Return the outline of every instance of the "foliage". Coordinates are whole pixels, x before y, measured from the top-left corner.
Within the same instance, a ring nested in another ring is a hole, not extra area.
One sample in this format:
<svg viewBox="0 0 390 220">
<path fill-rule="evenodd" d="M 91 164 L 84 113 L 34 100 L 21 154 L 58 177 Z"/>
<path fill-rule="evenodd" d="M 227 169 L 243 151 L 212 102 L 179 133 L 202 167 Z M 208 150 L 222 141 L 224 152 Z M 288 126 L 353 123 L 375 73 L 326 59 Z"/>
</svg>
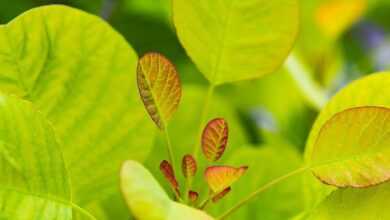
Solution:
<svg viewBox="0 0 390 220">
<path fill-rule="evenodd" d="M 0 219 L 22 220 L 27 219 L 78 219 L 197 220 L 254 219 L 285 220 L 390 219 L 386 206 L 389 202 L 389 153 L 390 75 L 387 71 L 370 74 L 390 67 L 387 60 L 389 15 L 380 12 L 389 7 L 388 2 L 381 0 L 275 0 L 271 1 L 143 0 L 101 0 L 97 1 L 17 0 L 10 4 L 0 1 L 0 57 Z M 47 5 L 60 2 L 66 5 Z"/>
</svg>

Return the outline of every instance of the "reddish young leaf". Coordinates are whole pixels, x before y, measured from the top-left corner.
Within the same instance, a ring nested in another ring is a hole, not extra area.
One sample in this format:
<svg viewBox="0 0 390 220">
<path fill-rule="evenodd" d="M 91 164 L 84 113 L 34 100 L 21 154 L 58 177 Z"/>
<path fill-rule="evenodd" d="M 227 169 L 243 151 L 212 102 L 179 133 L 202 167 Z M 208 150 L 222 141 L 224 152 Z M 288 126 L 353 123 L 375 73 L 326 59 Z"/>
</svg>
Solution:
<svg viewBox="0 0 390 220">
<path fill-rule="evenodd" d="M 208 184 L 210 188 L 214 193 L 218 193 L 225 189 L 229 187 L 235 182 L 245 173 L 248 168 L 248 167 L 244 166 L 237 168 L 226 166 L 211 166 L 213 167 L 208 167 L 205 171 L 205 175 L 206 181 Z"/>
<path fill-rule="evenodd" d="M 184 177 L 189 178 L 194 177 L 196 173 L 197 169 L 197 165 L 195 160 L 192 155 L 185 155 L 182 160 L 182 169 Z"/>
<path fill-rule="evenodd" d="M 158 53 L 147 53 L 138 61 L 137 74 L 137 81 L 140 95 L 147 110 L 152 119 L 160 129 L 163 129 L 173 114 L 177 110 L 181 96 L 181 84 L 175 66 L 164 56 Z"/>
<path fill-rule="evenodd" d="M 197 192 L 193 191 L 189 191 L 188 196 L 189 200 L 193 203 L 196 202 L 199 196 L 199 194 Z"/>
<path fill-rule="evenodd" d="M 226 148 L 227 143 L 228 139 L 228 125 L 226 121 L 222 118 L 217 118 L 212 120 L 206 125 L 206 126 L 203 132 L 201 141 L 202 143 L 202 150 L 206 158 L 210 161 L 217 161 L 223 154 Z"/>
<path fill-rule="evenodd" d="M 231 191 L 231 187 L 229 187 L 225 189 L 216 195 L 212 198 L 212 202 L 216 203 L 217 202 L 224 197 Z"/>
<path fill-rule="evenodd" d="M 160 165 L 160 169 L 164 176 L 171 185 L 171 186 L 175 191 L 175 192 L 179 194 L 179 185 L 174 173 L 173 169 L 171 165 L 168 161 L 164 160 L 163 160 Z"/>
</svg>

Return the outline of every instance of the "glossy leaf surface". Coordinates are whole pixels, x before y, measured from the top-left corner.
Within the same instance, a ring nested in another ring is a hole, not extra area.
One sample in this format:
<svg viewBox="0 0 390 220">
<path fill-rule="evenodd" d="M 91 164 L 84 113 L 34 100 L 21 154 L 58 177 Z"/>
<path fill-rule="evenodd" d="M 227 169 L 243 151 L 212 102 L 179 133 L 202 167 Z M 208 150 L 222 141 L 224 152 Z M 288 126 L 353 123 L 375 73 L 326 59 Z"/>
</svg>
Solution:
<svg viewBox="0 0 390 220">
<path fill-rule="evenodd" d="M 230 1 L 220 0 L 213 1 L 205 0 L 173 0 L 173 18 L 179 39 L 189 55 L 211 84 L 219 84 L 241 80 L 255 78 L 274 71 L 283 63 L 295 40 L 298 29 L 298 2 L 294 0 L 280 0 L 264 1 L 260 0 L 240 1 L 234 0 Z"/>
<path fill-rule="evenodd" d="M 181 96 L 181 87 L 179 77 L 173 64 L 166 58 L 162 55 L 157 53 L 147 53 L 139 60 L 137 70 L 137 79 L 139 92 L 147 111 L 153 120 L 160 129 L 164 128 L 174 112 L 177 110 Z"/>
</svg>

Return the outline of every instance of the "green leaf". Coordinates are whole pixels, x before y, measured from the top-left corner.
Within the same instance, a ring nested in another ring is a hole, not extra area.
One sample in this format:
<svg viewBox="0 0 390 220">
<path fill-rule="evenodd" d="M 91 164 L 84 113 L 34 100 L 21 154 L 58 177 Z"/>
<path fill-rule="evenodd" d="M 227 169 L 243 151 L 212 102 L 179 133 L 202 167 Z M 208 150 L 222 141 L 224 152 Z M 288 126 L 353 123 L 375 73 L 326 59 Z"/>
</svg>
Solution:
<svg viewBox="0 0 390 220">
<path fill-rule="evenodd" d="M 370 75 L 355 81 L 351 83 L 335 95 L 324 108 L 316 120 L 310 132 L 305 151 L 305 161 L 310 165 L 311 161 L 310 161 L 315 142 L 318 137 L 320 130 L 327 121 L 337 113 L 347 109 L 362 106 L 375 106 L 390 107 L 390 96 L 387 90 L 390 86 L 390 74 L 387 72 L 383 72 Z M 312 206 L 323 200 L 323 198 L 333 189 L 326 186 L 311 176 L 313 175 L 306 175 L 305 183 L 307 186 L 305 190 L 307 191 L 306 196 L 309 206 Z"/>
<path fill-rule="evenodd" d="M 150 137 L 154 135 L 153 124 L 148 121 L 138 96 L 135 79 L 137 59 L 136 54 L 124 39 L 106 23 L 98 17 L 64 6 L 55 5 L 36 8 L 29 11 L 16 18 L 8 24 L 0 26 L 0 89 L 31 101 L 53 124 L 62 144 L 65 161 L 68 168 L 75 200 L 82 204 L 105 197 L 113 193 L 119 193 L 118 181 L 116 177 L 121 163 L 125 159 L 143 160 L 148 154 L 152 141 Z"/>
<path fill-rule="evenodd" d="M 137 78 L 139 92 L 145 106 L 149 114 L 153 120 L 160 129 L 164 129 L 172 115 L 177 110 L 181 96 L 181 84 L 175 67 L 167 58 L 160 54 L 156 53 L 147 53 L 138 61 Z"/>
<path fill-rule="evenodd" d="M 162 188 L 154 178 L 150 172 L 139 163 L 134 161 L 127 161 L 122 165 L 121 176 L 121 189 L 128 205 L 133 214 L 137 219 L 148 220 L 175 220 L 179 219 L 198 220 L 212 220 L 212 218 L 205 213 L 187 206 L 171 201 Z"/>
<path fill-rule="evenodd" d="M 292 47 L 298 32 L 298 2 L 294 0 L 274 0 L 270 1 L 254 0 L 247 1 L 229 0 L 218 0 L 214 1 L 204 0 L 173 0 L 173 18 L 179 39 L 189 55 L 208 80 L 214 85 L 259 77 L 265 74 L 273 72 L 281 65 Z"/>
<path fill-rule="evenodd" d="M 230 193 L 224 198 L 217 203 L 210 205 L 212 215 L 219 216 L 238 202 L 243 198 L 247 196 L 255 190 L 272 180 L 285 174 L 301 166 L 301 160 L 298 154 L 292 146 L 270 145 L 265 146 L 246 146 L 235 150 L 230 158 L 226 163 L 238 166 L 243 163 L 247 164 L 249 168 L 245 175 L 239 181 L 233 185 Z M 264 192 L 231 215 L 228 219 L 262 219 L 285 220 L 299 213 L 303 208 L 303 198 L 302 193 L 303 187 L 300 176 L 294 176 L 276 185 Z"/>
<path fill-rule="evenodd" d="M 390 107 L 390 95 L 387 90 L 390 86 L 390 75 L 388 72 L 386 72 L 373 74 L 355 81 L 348 85 L 334 96 L 324 108 L 316 120 L 311 131 L 307 142 L 305 154 L 305 158 L 309 163 L 312 154 L 315 142 L 318 137 L 320 130 L 328 120 L 336 114 L 350 108 L 365 106 L 375 106 Z"/>
<path fill-rule="evenodd" d="M 7 96 L 0 93 L 0 208 L 0 213 L 7 218 L 15 220 L 36 219 L 49 219 L 68 220 L 72 219 L 72 207 L 76 206 L 71 202 L 71 188 L 69 178 L 60 145 L 55 134 L 52 126 L 45 118 L 42 114 L 33 108 L 31 103 L 20 99 L 14 96 Z"/>
<path fill-rule="evenodd" d="M 358 107 L 349 109 L 337 114 L 328 121 L 323 127 L 314 146 L 312 158 L 312 170 L 315 176 L 325 183 L 339 187 L 367 187 L 381 183 L 390 179 L 390 152 L 388 147 L 390 144 L 390 124 L 388 120 L 390 117 L 390 109 L 379 107 Z"/>
<path fill-rule="evenodd" d="M 347 189 L 340 189 L 332 193 L 311 215 L 307 220 L 346 220 L 344 219 L 353 220 L 369 220 L 390 219 L 390 213 L 388 210 L 388 205 L 390 202 L 390 183 L 386 183 L 378 186 L 362 189 L 355 189 L 351 188 Z"/>
</svg>

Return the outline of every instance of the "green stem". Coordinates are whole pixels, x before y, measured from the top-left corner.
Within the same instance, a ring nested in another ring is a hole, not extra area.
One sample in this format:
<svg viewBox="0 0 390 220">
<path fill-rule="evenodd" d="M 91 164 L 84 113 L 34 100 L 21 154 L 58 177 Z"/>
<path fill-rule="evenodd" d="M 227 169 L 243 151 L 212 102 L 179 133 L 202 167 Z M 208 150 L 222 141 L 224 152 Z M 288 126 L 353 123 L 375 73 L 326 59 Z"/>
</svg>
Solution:
<svg viewBox="0 0 390 220">
<path fill-rule="evenodd" d="M 312 74 L 309 70 L 293 52 L 288 58 L 285 64 L 285 67 L 287 71 L 292 77 L 301 91 L 301 93 L 309 103 L 311 105 L 318 110 L 322 109 L 322 108 L 326 103 L 328 99 L 325 90 L 313 79 Z"/>
<path fill-rule="evenodd" d="M 201 117 L 199 126 L 196 138 L 195 143 L 193 150 L 193 156 L 196 162 L 197 161 L 198 161 L 197 157 L 198 157 L 199 148 L 200 148 L 199 144 L 198 144 L 201 138 L 203 127 L 207 119 L 208 112 L 209 110 L 210 102 L 212 99 L 213 94 L 216 86 L 212 84 L 209 84 L 203 107 L 201 114 Z M 191 187 L 192 183 L 192 181 L 187 181 L 186 184 L 185 189 L 185 193 L 184 197 L 186 202 L 188 201 L 188 193 Z"/>
<path fill-rule="evenodd" d="M 290 177 L 303 172 L 307 170 L 309 168 L 307 167 L 302 167 L 288 173 L 273 180 L 262 186 L 250 194 L 245 198 L 240 201 L 234 206 L 226 212 L 216 219 L 219 220 L 223 220 L 230 216 L 233 213 L 248 202 L 253 199 L 261 193 L 268 189 L 269 188 Z"/>
<path fill-rule="evenodd" d="M 164 130 L 163 130 L 167 145 L 168 154 L 169 158 L 169 162 L 170 162 L 174 171 L 174 173 L 176 173 L 175 170 L 176 165 L 175 162 L 173 150 L 169 134 L 167 126 L 166 128 L 165 126 Z"/>
<path fill-rule="evenodd" d="M 197 159 L 197 158 L 199 150 L 198 140 L 202 139 L 201 138 L 201 134 L 203 129 L 203 127 L 207 119 L 208 112 L 209 110 L 210 102 L 212 98 L 213 93 L 215 89 L 215 85 L 211 84 L 210 84 L 208 88 L 207 94 L 206 97 L 201 114 L 201 118 L 197 135 L 197 140 L 193 150 L 193 155 L 196 161 Z"/>
<path fill-rule="evenodd" d="M 93 220 L 97 220 L 94 216 L 82 208 L 75 204 L 71 202 L 70 205 L 71 203 L 72 208 L 76 210 L 87 217 Z"/>
</svg>

